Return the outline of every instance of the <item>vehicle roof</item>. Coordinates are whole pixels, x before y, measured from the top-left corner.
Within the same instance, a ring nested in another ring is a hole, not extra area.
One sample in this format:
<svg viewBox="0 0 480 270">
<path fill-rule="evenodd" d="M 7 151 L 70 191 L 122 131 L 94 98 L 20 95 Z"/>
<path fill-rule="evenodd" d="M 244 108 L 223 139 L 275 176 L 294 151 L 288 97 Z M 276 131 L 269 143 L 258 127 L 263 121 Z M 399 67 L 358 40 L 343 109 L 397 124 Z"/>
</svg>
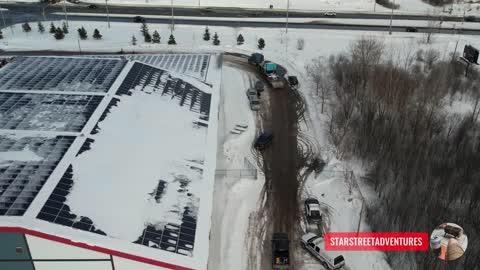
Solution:
<svg viewBox="0 0 480 270">
<path fill-rule="evenodd" d="M 267 138 L 273 136 L 273 133 L 266 131 L 262 132 L 259 136 L 259 140 L 261 137 L 262 139 Z M 276 235 L 275 233 L 274 236 Z M 281 234 L 280 232 L 279 234 Z M 288 236 L 287 237 L 288 239 Z"/>
<path fill-rule="evenodd" d="M 313 198 L 307 198 L 305 201 L 305 203 L 310 204 L 319 204 L 319 201 L 317 199 Z"/>
</svg>

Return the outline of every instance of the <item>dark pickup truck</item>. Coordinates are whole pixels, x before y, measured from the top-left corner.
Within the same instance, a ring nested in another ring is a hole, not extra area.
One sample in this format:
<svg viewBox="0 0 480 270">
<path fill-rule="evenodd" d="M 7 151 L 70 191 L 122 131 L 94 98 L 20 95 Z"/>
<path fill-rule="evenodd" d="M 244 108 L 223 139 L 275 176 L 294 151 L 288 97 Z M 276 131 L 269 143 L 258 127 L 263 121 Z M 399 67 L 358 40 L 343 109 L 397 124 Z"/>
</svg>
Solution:
<svg viewBox="0 0 480 270">
<path fill-rule="evenodd" d="M 285 233 L 274 233 L 272 239 L 272 265 L 273 269 L 288 269 L 289 267 L 289 242 L 288 235 Z"/>
</svg>

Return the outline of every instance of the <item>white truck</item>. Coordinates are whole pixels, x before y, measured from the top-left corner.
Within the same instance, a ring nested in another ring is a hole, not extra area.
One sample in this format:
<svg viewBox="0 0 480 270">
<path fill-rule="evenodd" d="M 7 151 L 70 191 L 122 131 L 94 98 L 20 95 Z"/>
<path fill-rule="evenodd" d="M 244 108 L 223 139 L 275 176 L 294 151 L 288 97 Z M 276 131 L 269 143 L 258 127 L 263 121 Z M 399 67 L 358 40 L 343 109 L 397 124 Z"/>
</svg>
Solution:
<svg viewBox="0 0 480 270">
<path fill-rule="evenodd" d="M 328 252 L 324 250 L 324 238 L 315 234 L 311 233 L 306 233 L 308 234 L 303 235 L 301 239 L 302 243 L 307 250 L 314 256 L 321 261 L 324 266 L 328 269 L 333 270 L 339 269 L 345 265 L 345 261 L 343 255 L 338 255 L 336 256 L 332 253 Z"/>
</svg>

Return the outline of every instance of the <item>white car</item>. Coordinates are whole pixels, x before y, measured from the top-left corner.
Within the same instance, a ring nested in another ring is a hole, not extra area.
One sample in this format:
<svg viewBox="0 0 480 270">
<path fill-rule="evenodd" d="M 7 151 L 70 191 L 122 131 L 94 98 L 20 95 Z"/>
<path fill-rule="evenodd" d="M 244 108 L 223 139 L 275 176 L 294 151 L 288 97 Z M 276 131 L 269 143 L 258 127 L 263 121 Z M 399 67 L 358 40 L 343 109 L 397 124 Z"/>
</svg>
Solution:
<svg viewBox="0 0 480 270">
<path fill-rule="evenodd" d="M 336 15 L 336 13 L 334 12 L 325 12 L 323 15 L 327 17 L 335 17 Z"/>
<path fill-rule="evenodd" d="M 305 206 L 305 212 L 307 221 L 310 223 L 316 224 L 320 224 L 322 220 L 322 215 L 320 209 L 319 202 L 317 199 L 311 198 L 309 198 L 304 201 Z"/>
<path fill-rule="evenodd" d="M 345 265 L 345 261 L 343 255 L 333 256 L 324 250 L 324 238 L 316 235 L 312 233 L 308 233 L 303 235 L 301 239 L 302 243 L 307 250 L 318 259 L 321 261 L 324 266 L 331 270 L 341 269 L 340 268 Z"/>
</svg>

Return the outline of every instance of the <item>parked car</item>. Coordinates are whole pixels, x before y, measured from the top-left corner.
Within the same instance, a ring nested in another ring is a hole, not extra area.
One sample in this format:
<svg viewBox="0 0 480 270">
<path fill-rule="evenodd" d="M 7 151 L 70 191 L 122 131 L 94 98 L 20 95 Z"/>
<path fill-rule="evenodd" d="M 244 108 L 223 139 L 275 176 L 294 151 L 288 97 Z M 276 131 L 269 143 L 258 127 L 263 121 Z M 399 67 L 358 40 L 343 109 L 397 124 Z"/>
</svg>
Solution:
<svg viewBox="0 0 480 270">
<path fill-rule="evenodd" d="M 258 93 L 256 89 L 252 88 L 249 88 L 246 92 L 246 94 L 249 100 L 252 98 L 250 97 L 256 96 L 254 97 L 258 97 Z"/>
<path fill-rule="evenodd" d="M 260 134 L 255 141 L 254 146 L 255 148 L 259 150 L 263 150 L 265 149 L 272 144 L 273 140 L 274 137 L 272 133 L 268 132 L 264 132 Z"/>
<path fill-rule="evenodd" d="M 96 5 L 92 5 L 94 4 L 90 5 L 87 7 L 90 9 L 96 9 L 99 7 Z"/>
<path fill-rule="evenodd" d="M 334 12 L 325 12 L 323 15 L 327 17 L 336 17 L 336 13 Z"/>
<path fill-rule="evenodd" d="M 295 76 L 288 76 L 287 79 L 289 83 L 292 88 L 297 88 L 299 83 L 297 77 Z"/>
<path fill-rule="evenodd" d="M 142 23 L 146 21 L 144 17 L 140 16 L 135 16 L 133 19 L 134 22 L 138 23 Z"/>
<path fill-rule="evenodd" d="M 309 223 L 320 224 L 322 220 L 322 217 L 320 209 L 319 201 L 317 199 L 311 198 L 309 198 L 304 201 L 305 209 L 306 218 Z"/>
<path fill-rule="evenodd" d="M 471 16 L 466 16 L 465 19 L 465 21 L 469 22 L 473 22 L 477 21 L 477 18 L 474 16 L 473 16 L 469 15 Z"/>
<path fill-rule="evenodd" d="M 289 267 L 289 242 L 288 235 L 285 233 L 274 233 L 272 237 L 272 268 L 275 269 L 288 269 Z"/>
<path fill-rule="evenodd" d="M 418 29 L 414 27 L 407 27 L 406 30 L 406 32 L 418 32 Z"/>
<path fill-rule="evenodd" d="M 339 255 L 334 257 L 326 252 L 326 251 L 321 249 L 324 248 L 324 238 L 316 235 L 312 233 L 308 233 L 302 236 L 301 241 L 305 248 L 314 256 L 319 260 L 320 260 L 325 267 L 331 270 L 339 269 L 346 264 L 343 256 Z"/>
<path fill-rule="evenodd" d="M 252 96 L 249 96 L 249 101 L 250 107 L 252 111 L 259 111 L 261 109 L 261 105 L 259 97 L 256 95 Z"/>
<path fill-rule="evenodd" d="M 255 89 L 259 92 L 263 92 L 264 90 L 264 84 L 263 82 L 259 80 L 260 81 L 256 81 L 255 85 Z"/>
</svg>

